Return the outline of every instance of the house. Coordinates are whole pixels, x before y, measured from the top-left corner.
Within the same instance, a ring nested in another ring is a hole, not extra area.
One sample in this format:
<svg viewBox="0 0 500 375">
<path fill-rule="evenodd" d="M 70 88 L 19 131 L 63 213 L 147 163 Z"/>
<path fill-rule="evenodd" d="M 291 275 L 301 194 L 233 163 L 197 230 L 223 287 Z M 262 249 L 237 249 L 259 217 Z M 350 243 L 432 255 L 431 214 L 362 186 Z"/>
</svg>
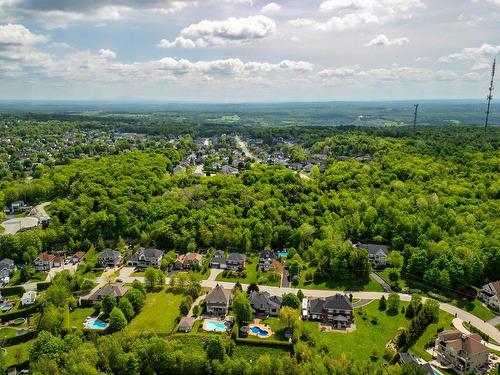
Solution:
<svg viewBox="0 0 500 375">
<path fill-rule="evenodd" d="M 100 288 L 89 297 L 89 301 L 98 301 L 104 299 L 107 295 L 116 298 L 114 299 L 119 299 L 125 295 L 128 291 L 131 288 L 122 284 L 108 284 Z"/>
<path fill-rule="evenodd" d="M 186 317 L 182 317 L 179 323 L 178 330 L 179 332 L 183 332 L 187 333 L 191 331 L 194 324 L 195 319 L 193 317 L 189 317 L 185 316 Z"/>
<path fill-rule="evenodd" d="M 220 170 L 220 174 L 221 173 L 224 175 L 237 175 L 239 172 L 240 171 L 236 168 L 232 167 L 228 165 L 224 165 Z"/>
<path fill-rule="evenodd" d="M 389 253 L 388 247 L 384 245 L 372 244 L 363 244 L 359 242 L 353 246 L 354 247 L 367 250 L 368 252 L 369 259 L 371 263 L 374 267 L 384 267 L 386 264 L 386 260 Z"/>
<path fill-rule="evenodd" d="M 127 265 L 136 267 L 141 268 L 145 268 L 150 267 L 159 268 L 164 255 L 164 252 L 160 250 L 152 248 L 145 248 L 141 247 L 136 253 L 132 255 L 132 256 L 128 262 Z"/>
<path fill-rule="evenodd" d="M 263 251 L 262 251 L 259 257 L 259 269 L 262 271 L 268 271 L 270 266 L 274 260 L 278 260 L 279 258 L 278 254 L 275 251 L 271 250 L 265 250 Z"/>
<path fill-rule="evenodd" d="M 500 309 L 500 281 L 496 281 L 490 283 L 483 286 L 479 293 L 480 298 L 490 307 L 497 310 Z"/>
<path fill-rule="evenodd" d="M 186 253 L 188 254 L 183 254 L 178 256 L 176 261 L 175 264 L 175 268 L 178 269 L 188 269 L 192 268 L 196 266 L 201 266 L 202 264 L 203 258 L 201 254 L 197 253 Z"/>
<path fill-rule="evenodd" d="M 228 314 L 229 305 L 232 303 L 231 293 L 223 288 L 222 286 L 217 284 L 215 288 L 206 295 L 205 300 L 206 310 L 207 314 L 220 316 L 222 317 Z"/>
<path fill-rule="evenodd" d="M 59 267 L 63 265 L 64 263 L 64 259 L 62 256 L 58 256 L 44 252 L 45 253 L 40 253 L 34 262 L 34 266 L 35 270 L 40 271 L 48 271 L 52 268 L 55 267 Z"/>
<path fill-rule="evenodd" d="M 13 260 L 8 258 L 4 258 L 4 259 L 0 261 L 0 278 L 3 279 L 7 277 L 10 277 L 11 273 L 15 270 L 15 264 Z"/>
<path fill-rule="evenodd" d="M 406 363 L 413 363 L 418 366 L 422 368 L 425 372 L 426 374 L 430 375 L 434 375 L 439 373 L 431 364 L 427 362 L 420 358 L 415 357 L 410 354 L 406 353 L 399 353 L 399 360 L 398 362 L 402 365 Z"/>
<path fill-rule="evenodd" d="M 238 253 L 230 253 L 227 257 L 226 262 L 227 268 L 232 270 L 239 271 L 243 270 L 245 268 L 246 256 L 242 254 Z"/>
<path fill-rule="evenodd" d="M 221 250 L 216 250 L 210 262 L 210 267 L 213 268 L 225 269 L 227 266 L 226 261 L 226 257 L 223 251 Z"/>
<path fill-rule="evenodd" d="M 33 291 L 30 291 L 26 292 L 22 295 L 21 300 L 22 306 L 30 305 L 35 303 L 37 298 L 37 292 Z"/>
<path fill-rule="evenodd" d="M 272 296 L 267 292 L 260 292 L 252 291 L 248 297 L 252 310 L 254 317 L 258 317 L 265 318 L 269 316 L 278 316 L 281 305 L 282 304 L 281 297 L 276 296 Z"/>
<path fill-rule="evenodd" d="M 81 262 L 83 259 L 86 253 L 82 251 L 77 251 L 72 257 L 72 262 L 73 264 L 77 264 Z"/>
<path fill-rule="evenodd" d="M 105 249 L 99 254 L 98 261 L 103 267 L 116 267 L 121 261 L 121 255 L 119 251 L 116 251 L 109 248 Z"/>
<path fill-rule="evenodd" d="M 331 323 L 333 327 L 338 329 L 350 327 L 354 320 L 353 306 L 348 296 L 340 294 L 336 294 L 336 295 L 325 298 L 308 299 L 306 303 L 307 305 L 304 312 L 304 305 L 303 308 L 303 318 L 311 320 L 320 321 L 326 323 Z"/>
<path fill-rule="evenodd" d="M 474 372 L 480 367 L 488 363 L 488 348 L 482 342 L 481 336 L 477 333 L 466 335 L 456 330 L 441 331 L 437 337 L 435 343 L 435 353 L 438 361 L 446 366 L 452 366 L 455 371 L 460 374 L 465 374 L 470 372 Z"/>
</svg>

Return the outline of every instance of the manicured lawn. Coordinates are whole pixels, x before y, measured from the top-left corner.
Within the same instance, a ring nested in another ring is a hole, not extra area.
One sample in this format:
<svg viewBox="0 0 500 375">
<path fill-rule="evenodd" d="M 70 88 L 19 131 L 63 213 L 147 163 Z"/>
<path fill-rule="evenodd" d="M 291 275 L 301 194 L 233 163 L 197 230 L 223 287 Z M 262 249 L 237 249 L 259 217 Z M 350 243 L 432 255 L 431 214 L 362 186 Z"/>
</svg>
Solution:
<svg viewBox="0 0 500 375">
<path fill-rule="evenodd" d="M 302 272 L 301 281 L 298 287 L 303 289 L 326 290 L 353 291 L 363 291 L 384 292 L 383 288 L 370 276 L 368 280 L 360 281 L 338 280 L 332 280 L 324 281 L 320 283 L 313 283 L 315 282 L 307 283 L 305 281 L 305 273 L 307 272 Z M 307 271 L 314 271 L 311 269 Z"/>
<path fill-rule="evenodd" d="M 5 363 L 6 367 L 10 367 L 16 365 L 26 362 L 29 358 L 29 349 L 35 340 L 29 340 L 27 342 L 7 347 L 7 354 L 5 358 Z"/>
<path fill-rule="evenodd" d="M 375 271 L 390 285 L 394 285 L 400 288 L 401 289 L 405 288 L 409 288 L 405 280 L 401 278 L 400 273 L 401 272 L 397 271 L 398 275 L 400 276 L 397 282 L 394 282 L 390 281 L 389 274 L 395 270 L 394 268 L 388 267 L 384 269 Z"/>
<path fill-rule="evenodd" d="M 245 269 L 247 274 L 246 278 L 224 278 L 222 274 L 218 275 L 216 279 L 217 281 L 238 282 L 244 284 L 248 284 L 255 283 L 261 285 L 276 286 L 280 286 L 280 281 L 269 281 L 268 277 L 271 273 L 261 272 L 257 270 L 258 262 L 258 258 L 254 257 L 249 258 Z"/>
<path fill-rule="evenodd" d="M 94 309 L 90 307 L 88 308 L 78 308 L 74 310 L 70 313 L 70 326 L 77 329 L 83 329 L 83 322 L 85 319 L 93 314 L 94 310 Z"/>
<path fill-rule="evenodd" d="M 0 339 L 3 339 L 12 337 L 16 336 L 16 334 L 17 330 L 13 328 L 7 327 L 3 328 L 0 328 Z"/>
<path fill-rule="evenodd" d="M 407 327 L 409 322 L 402 313 L 394 316 L 390 316 L 378 310 L 378 302 L 374 301 L 363 308 L 355 309 L 355 318 L 356 330 L 350 333 L 340 332 L 321 332 L 318 322 L 304 322 L 303 324 L 310 329 L 316 343 L 315 347 L 320 348 L 325 345 L 333 356 L 340 357 L 344 352 L 348 359 L 356 360 L 369 361 L 372 354 L 376 352 L 377 356 L 377 361 L 384 361 L 383 357 L 386 345 L 390 339 L 394 337 L 400 327 Z M 359 313 L 361 310 L 365 312 L 368 318 L 364 321 Z M 373 324 L 371 321 L 374 316 L 378 319 L 378 324 Z M 400 309 L 408 304 L 401 302 Z"/>
<path fill-rule="evenodd" d="M 152 331 L 157 333 L 166 335 L 171 333 L 176 324 L 176 319 L 179 315 L 179 306 L 184 296 L 168 293 L 163 290 L 155 293 L 148 293 L 147 296 L 145 305 L 139 314 L 135 317 L 132 320 L 126 328 L 128 331 L 135 332 Z"/>
<path fill-rule="evenodd" d="M 284 355 L 289 356 L 289 350 L 284 347 L 276 347 L 245 344 L 238 343 L 234 349 L 232 358 L 243 358 L 250 361 L 254 362 L 261 356 L 267 354 L 274 358 L 280 357 Z"/>
<path fill-rule="evenodd" d="M 458 300 L 454 299 L 450 303 L 474 315 L 483 320 L 489 320 L 495 317 L 495 315 L 493 312 L 483 305 L 481 301 L 476 299 L 472 301 Z"/>
<path fill-rule="evenodd" d="M 411 353 L 428 361 L 432 359 L 431 355 L 425 351 L 425 347 L 427 343 L 434 339 L 437 334 L 438 328 L 442 328 L 445 330 L 449 329 L 453 329 L 452 321 L 454 317 L 450 314 L 440 309 L 439 315 L 439 319 L 438 323 L 430 324 L 424 333 L 409 351 Z"/>
<path fill-rule="evenodd" d="M 46 279 L 48 274 L 44 272 L 36 272 L 30 279 L 28 282 L 44 282 Z"/>
</svg>

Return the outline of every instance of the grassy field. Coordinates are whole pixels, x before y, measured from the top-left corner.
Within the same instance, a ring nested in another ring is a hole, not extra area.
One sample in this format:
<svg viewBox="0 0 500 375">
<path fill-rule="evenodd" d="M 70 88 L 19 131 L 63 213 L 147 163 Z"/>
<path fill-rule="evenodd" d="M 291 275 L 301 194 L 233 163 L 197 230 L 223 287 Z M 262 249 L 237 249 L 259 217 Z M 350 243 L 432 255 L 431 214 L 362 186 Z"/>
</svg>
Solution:
<svg viewBox="0 0 500 375">
<path fill-rule="evenodd" d="M 19 344 L 7 347 L 7 354 L 5 358 L 5 363 L 6 367 L 10 367 L 16 365 L 26 362 L 29 358 L 29 349 L 35 340 L 31 340 L 24 343 Z"/>
<path fill-rule="evenodd" d="M 429 361 L 433 358 L 430 354 L 425 351 L 425 347 L 427 343 L 434 339 L 434 338 L 437 333 L 438 328 L 442 328 L 445 330 L 453 328 L 452 321 L 454 317 L 450 314 L 440 309 L 439 315 L 439 319 L 438 323 L 431 324 L 424 333 L 415 344 L 409 351 L 411 353 L 425 360 Z"/>
<path fill-rule="evenodd" d="M 239 343 L 234 349 L 233 358 L 244 358 L 253 362 L 255 362 L 261 355 L 267 354 L 274 358 L 279 357 L 285 355 L 289 356 L 289 352 L 286 348 L 282 347 L 273 347 L 254 345 L 247 344 L 243 344 Z"/>
<path fill-rule="evenodd" d="M 388 316 L 386 312 L 382 312 L 378 310 L 378 303 L 375 301 L 362 308 L 367 315 L 367 319 L 363 320 L 360 314 L 361 308 L 355 310 L 355 318 L 356 330 L 350 333 L 338 332 L 320 332 L 319 323 L 315 322 L 303 322 L 311 331 L 316 343 L 315 347 L 320 348 L 324 346 L 328 347 L 330 354 L 338 358 L 344 353 L 348 358 L 356 361 L 360 360 L 365 361 L 370 360 L 371 355 L 376 353 L 376 361 L 385 361 L 382 357 L 384 355 L 385 347 L 389 340 L 395 336 L 399 328 L 408 326 L 409 322 L 402 313 L 394 316 Z M 375 316 L 378 320 L 378 324 L 373 324 L 371 321 Z M 408 305 L 401 302 L 400 307 Z"/>
<path fill-rule="evenodd" d="M 83 329 L 83 322 L 85 319 L 93 314 L 94 310 L 94 309 L 90 307 L 88 308 L 78 308 L 74 310 L 70 313 L 70 326 L 77 329 Z"/>
<path fill-rule="evenodd" d="M 46 279 L 48 275 L 47 273 L 43 272 L 35 272 L 35 273 L 30 279 L 28 282 L 32 283 L 33 282 L 44 282 Z"/>
<path fill-rule="evenodd" d="M 168 293 L 163 290 L 155 293 L 148 293 L 147 296 L 145 305 L 141 311 L 129 324 L 126 329 L 129 331 L 134 332 L 153 331 L 160 334 L 170 334 L 176 324 L 176 319 L 179 315 L 179 306 L 184 296 Z"/>
<path fill-rule="evenodd" d="M 221 274 L 217 276 L 216 280 L 219 281 L 235 282 L 239 282 L 243 284 L 248 284 L 255 283 L 261 285 L 276 286 L 280 286 L 280 281 L 269 281 L 268 278 L 269 273 L 257 271 L 258 258 L 254 257 L 249 258 L 245 269 L 247 274 L 246 278 L 224 278 Z"/>
<path fill-rule="evenodd" d="M 363 281 L 333 280 L 324 281 L 320 283 L 313 283 L 315 282 L 307 283 L 305 281 L 305 275 L 307 271 L 313 271 L 313 269 L 310 269 L 305 272 L 302 272 L 301 282 L 299 284 L 298 288 L 320 290 L 329 290 L 352 291 L 363 291 L 384 292 L 384 289 L 371 277 L 367 280 Z"/>
<path fill-rule="evenodd" d="M 16 334 L 17 330 L 13 328 L 7 327 L 3 328 L 0 328 L 0 339 L 3 339 L 12 337 L 16 336 Z"/>
</svg>

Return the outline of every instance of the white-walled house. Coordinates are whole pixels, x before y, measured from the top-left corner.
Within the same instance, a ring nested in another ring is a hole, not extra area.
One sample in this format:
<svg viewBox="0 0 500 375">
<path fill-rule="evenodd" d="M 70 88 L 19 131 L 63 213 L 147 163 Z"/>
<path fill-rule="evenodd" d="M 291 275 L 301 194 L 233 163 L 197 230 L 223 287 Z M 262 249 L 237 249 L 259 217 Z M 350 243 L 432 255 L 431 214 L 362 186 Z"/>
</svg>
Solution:
<svg viewBox="0 0 500 375">
<path fill-rule="evenodd" d="M 497 310 L 500 309 L 500 281 L 496 281 L 490 283 L 483 286 L 479 294 L 480 298 L 490 307 Z"/>
<path fill-rule="evenodd" d="M 37 293 L 34 291 L 30 291 L 26 292 L 22 295 L 21 300 L 22 306 L 30 305 L 35 303 L 37 298 Z"/>
</svg>

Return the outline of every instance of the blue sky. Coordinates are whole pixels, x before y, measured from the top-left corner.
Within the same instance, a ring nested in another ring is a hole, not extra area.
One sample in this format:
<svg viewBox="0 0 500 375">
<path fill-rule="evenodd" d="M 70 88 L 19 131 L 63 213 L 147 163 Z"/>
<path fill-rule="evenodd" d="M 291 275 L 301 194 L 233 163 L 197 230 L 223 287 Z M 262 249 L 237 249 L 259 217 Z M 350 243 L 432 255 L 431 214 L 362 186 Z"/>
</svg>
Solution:
<svg viewBox="0 0 500 375">
<path fill-rule="evenodd" d="M 276 0 L 272 2 L 263 0 L 0 0 L 0 99 L 143 100 L 254 101 L 437 99 L 446 98 L 486 98 L 492 58 L 500 53 L 500 0 Z"/>
</svg>

